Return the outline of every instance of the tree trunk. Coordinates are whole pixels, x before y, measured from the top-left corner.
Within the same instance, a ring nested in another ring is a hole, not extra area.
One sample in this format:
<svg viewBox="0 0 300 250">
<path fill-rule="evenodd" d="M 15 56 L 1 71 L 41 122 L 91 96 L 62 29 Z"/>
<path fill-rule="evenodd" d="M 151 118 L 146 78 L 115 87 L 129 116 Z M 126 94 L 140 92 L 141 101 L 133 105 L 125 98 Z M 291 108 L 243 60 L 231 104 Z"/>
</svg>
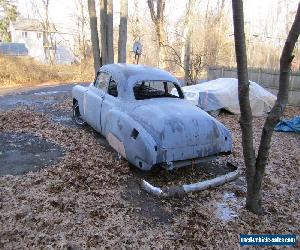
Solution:
<svg viewBox="0 0 300 250">
<path fill-rule="evenodd" d="M 101 42 L 101 53 L 102 63 L 103 65 L 108 63 L 107 56 L 107 0 L 100 0 L 100 24 Z"/>
<path fill-rule="evenodd" d="M 156 25 L 156 31 L 158 42 L 158 49 L 159 63 L 159 67 L 165 69 L 166 67 L 165 63 L 166 61 L 166 57 L 165 40 L 165 34 L 163 29 L 163 23 L 162 21 L 158 21 L 158 22 Z"/>
<path fill-rule="evenodd" d="M 191 81 L 191 31 L 189 28 L 186 38 L 184 48 L 184 80 L 186 85 L 190 85 Z"/>
<path fill-rule="evenodd" d="M 253 145 L 252 115 L 249 98 L 249 86 L 247 66 L 247 61 L 244 30 L 243 8 L 243 4 L 242 0 L 232 0 L 233 17 L 234 25 L 234 30 L 236 57 L 237 61 L 239 96 L 239 103 L 241 112 L 240 123 L 242 134 L 242 142 L 244 159 L 246 167 L 247 192 L 246 203 L 246 207 L 251 211 L 257 214 L 261 214 L 263 212 L 262 205 L 262 182 L 268 158 L 273 130 L 283 113 L 288 100 L 288 92 L 290 71 L 291 63 L 293 59 L 293 51 L 300 32 L 300 5 L 299 3 L 296 16 L 294 22 L 290 31 L 283 50 L 280 61 L 280 68 L 279 91 L 277 96 L 277 100 L 266 120 L 263 129 L 259 148 L 256 160 Z"/>
<path fill-rule="evenodd" d="M 119 33 L 118 52 L 118 62 L 121 63 L 126 63 L 126 53 L 127 35 L 127 29 L 128 11 L 128 0 L 121 0 L 120 13 L 120 18 Z"/>
<path fill-rule="evenodd" d="M 99 68 L 100 68 L 101 64 L 100 53 L 99 42 L 97 24 L 97 19 L 95 5 L 95 1 L 93 0 L 88 0 L 88 7 L 90 22 L 91 38 L 93 55 L 94 63 L 94 68 L 96 73 Z"/>
<path fill-rule="evenodd" d="M 166 41 L 166 36 L 164 28 L 164 18 L 165 0 L 158 0 L 156 1 L 157 7 L 156 5 L 157 9 L 155 13 L 153 0 L 149 0 L 147 1 L 151 16 L 151 18 L 155 26 L 156 33 L 158 45 L 159 66 L 159 67 L 164 68 L 166 68 L 165 62 L 166 60 L 166 49 L 165 45 Z"/>
<path fill-rule="evenodd" d="M 195 7 L 195 0 L 189 0 L 188 3 L 186 12 L 185 23 L 186 28 L 185 33 L 186 31 L 184 46 L 184 76 L 185 84 L 188 85 L 190 84 L 191 80 L 191 38 L 193 27 L 192 28 L 193 22 L 193 10 Z"/>
<path fill-rule="evenodd" d="M 79 0 L 78 2 L 80 9 L 80 13 L 77 20 L 80 27 L 78 27 L 78 31 L 80 32 L 79 37 L 80 35 L 81 44 L 79 44 L 80 52 L 80 53 L 82 56 L 84 61 L 86 61 L 87 57 L 87 41 L 85 31 L 86 24 L 87 20 L 86 18 L 85 11 L 84 0 Z M 98 40 L 98 49 L 99 47 L 99 38 Z M 98 30 L 97 32 L 97 37 L 98 35 Z M 100 51 L 99 53 L 99 58 L 100 56 Z M 97 25 L 96 26 L 97 28 Z M 92 41 L 92 38 L 91 39 Z"/>
<path fill-rule="evenodd" d="M 113 37 L 113 0 L 107 0 L 107 35 L 107 63 L 114 63 L 114 56 Z"/>
<path fill-rule="evenodd" d="M 255 153 L 253 145 L 252 110 L 251 110 L 249 96 L 249 85 L 247 65 L 246 45 L 245 41 L 244 26 L 243 3 L 242 0 L 232 0 L 235 45 L 238 79 L 238 89 L 239 87 L 238 95 L 240 107 L 240 123 L 242 134 L 242 142 L 244 159 L 246 167 L 247 192 L 247 202 L 246 206 L 251 210 L 254 210 L 254 212 L 261 213 L 259 207 L 250 206 L 252 204 L 258 204 L 257 196 L 258 198 L 258 193 L 254 189 L 256 183 L 254 183 L 255 169 Z"/>
<path fill-rule="evenodd" d="M 50 51 L 51 46 L 52 42 L 50 41 L 51 37 L 50 27 L 49 18 L 49 0 L 42 0 L 45 14 L 44 29 L 44 35 L 45 33 L 44 40 L 44 51 L 46 59 L 47 62 L 51 64 L 49 65 L 53 65 L 53 60 L 52 55 Z"/>
</svg>

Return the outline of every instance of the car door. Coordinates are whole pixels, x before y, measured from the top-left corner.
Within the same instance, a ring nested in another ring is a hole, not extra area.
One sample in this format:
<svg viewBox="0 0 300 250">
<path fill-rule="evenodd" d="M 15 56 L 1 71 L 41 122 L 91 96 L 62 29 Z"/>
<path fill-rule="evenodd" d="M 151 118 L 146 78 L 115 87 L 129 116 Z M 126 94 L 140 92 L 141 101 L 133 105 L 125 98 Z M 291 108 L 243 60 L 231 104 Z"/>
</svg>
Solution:
<svg viewBox="0 0 300 250">
<path fill-rule="evenodd" d="M 105 136 L 109 133 L 111 128 L 107 127 L 107 124 L 111 124 L 106 122 L 109 118 L 109 114 L 111 110 L 112 109 L 119 106 L 119 102 L 120 102 L 118 95 L 118 89 L 117 82 L 112 78 L 111 77 L 108 86 L 107 92 L 104 97 L 101 109 L 101 125 L 102 131 L 101 133 Z"/>
<path fill-rule="evenodd" d="M 88 91 L 85 93 L 84 98 L 84 117 L 88 124 L 94 128 L 96 130 L 101 133 L 101 121 L 100 123 L 101 115 L 101 108 L 104 97 L 107 90 L 108 84 L 111 76 L 108 73 L 104 72 L 99 72 L 93 84 L 90 85 Z"/>
</svg>

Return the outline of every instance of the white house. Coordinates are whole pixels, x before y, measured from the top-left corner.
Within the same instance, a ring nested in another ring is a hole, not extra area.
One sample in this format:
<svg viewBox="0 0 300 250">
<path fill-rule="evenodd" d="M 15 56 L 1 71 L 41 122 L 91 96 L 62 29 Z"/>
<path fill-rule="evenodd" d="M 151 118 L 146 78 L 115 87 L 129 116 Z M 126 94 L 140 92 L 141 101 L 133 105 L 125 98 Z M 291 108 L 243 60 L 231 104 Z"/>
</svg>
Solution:
<svg viewBox="0 0 300 250">
<path fill-rule="evenodd" d="M 52 55 L 55 55 L 56 63 L 63 63 L 70 64 L 76 60 L 71 48 L 74 46 L 74 36 L 71 34 L 59 32 L 53 24 L 51 23 L 48 31 L 50 34 L 52 42 L 51 45 L 46 43 L 46 34 L 42 24 L 39 20 L 35 19 L 22 18 L 18 18 L 15 22 L 11 22 L 9 29 L 10 34 L 12 43 L 24 43 L 28 50 L 28 55 L 42 62 L 48 62 L 47 54 L 52 53 Z"/>
</svg>

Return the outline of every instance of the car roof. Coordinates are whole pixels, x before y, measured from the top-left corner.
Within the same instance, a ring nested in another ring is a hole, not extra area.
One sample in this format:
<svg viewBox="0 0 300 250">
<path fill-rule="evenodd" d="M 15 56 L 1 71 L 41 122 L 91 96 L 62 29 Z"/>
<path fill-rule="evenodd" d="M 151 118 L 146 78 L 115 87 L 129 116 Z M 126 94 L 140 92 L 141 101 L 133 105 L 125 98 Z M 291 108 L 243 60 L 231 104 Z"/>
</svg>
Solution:
<svg viewBox="0 0 300 250">
<path fill-rule="evenodd" d="M 143 81 L 153 81 L 158 80 L 169 81 L 174 82 L 180 85 L 176 78 L 172 75 L 166 71 L 162 70 L 158 68 L 142 65 L 120 63 L 116 64 L 108 64 L 101 67 L 98 71 L 110 73 L 113 77 L 119 84 L 124 85 L 130 86 L 138 82 Z"/>
</svg>

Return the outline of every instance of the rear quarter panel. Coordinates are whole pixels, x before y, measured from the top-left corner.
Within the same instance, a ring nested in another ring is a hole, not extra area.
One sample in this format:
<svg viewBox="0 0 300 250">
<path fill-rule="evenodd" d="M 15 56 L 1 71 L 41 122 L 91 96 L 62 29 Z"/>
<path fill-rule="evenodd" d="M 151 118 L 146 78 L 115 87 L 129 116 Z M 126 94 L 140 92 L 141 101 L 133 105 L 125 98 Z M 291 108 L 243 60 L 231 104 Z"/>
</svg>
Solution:
<svg viewBox="0 0 300 250">
<path fill-rule="evenodd" d="M 156 164 L 157 153 L 157 149 L 156 144 L 154 140 L 142 126 L 135 121 L 127 114 L 119 110 L 111 110 L 107 115 L 106 122 L 103 127 L 104 134 L 108 141 L 110 145 L 132 164 L 144 170 L 150 170 L 153 165 Z M 135 137 L 136 133 L 133 133 L 134 129 L 138 132 L 138 135 Z"/>
</svg>

